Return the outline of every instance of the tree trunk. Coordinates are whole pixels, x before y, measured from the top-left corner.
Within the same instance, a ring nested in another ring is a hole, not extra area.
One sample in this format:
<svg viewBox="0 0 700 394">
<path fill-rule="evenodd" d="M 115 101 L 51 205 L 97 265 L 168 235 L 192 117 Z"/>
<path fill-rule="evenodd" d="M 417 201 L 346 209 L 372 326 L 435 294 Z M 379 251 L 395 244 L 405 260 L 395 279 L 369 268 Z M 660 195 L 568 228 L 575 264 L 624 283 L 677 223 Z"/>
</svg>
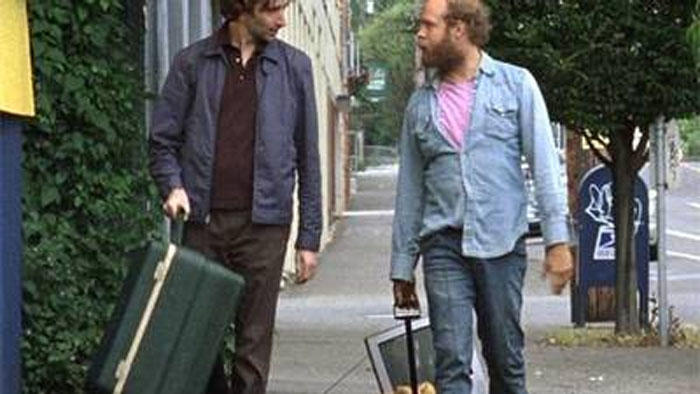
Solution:
<svg viewBox="0 0 700 394">
<path fill-rule="evenodd" d="M 636 263 L 634 253 L 635 248 L 634 235 L 634 190 L 636 173 L 634 168 L 632 159 L 633 151 L 632 140 L 634 133 L 634 128 L 627 128 L 611 133 L 611 143 L 613 158 L 613 202 L 615 225 L 616 284 L 615 288 L 616 320 L 615 331 L 619 334 L 635 334 L 640 332 L 639 311 L 637 304 L 637 278 Z"/>
</svg>

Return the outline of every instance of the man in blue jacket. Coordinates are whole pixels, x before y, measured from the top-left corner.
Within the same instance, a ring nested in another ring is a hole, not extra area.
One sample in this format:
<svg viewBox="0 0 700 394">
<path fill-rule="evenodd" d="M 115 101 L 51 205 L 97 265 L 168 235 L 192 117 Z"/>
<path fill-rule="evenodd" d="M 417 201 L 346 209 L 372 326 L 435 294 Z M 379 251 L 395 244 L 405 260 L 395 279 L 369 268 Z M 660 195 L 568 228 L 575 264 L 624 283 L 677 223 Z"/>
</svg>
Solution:
<svg viewBox="0 0 700 394">
<path fill-rule="evenodd" d="M 533 173 L 546 247 L 545 270 L 549 275 L 553 292 L 559 293 L 572 275 L 572 260 L 567 244 L 568 238 L 566 191 L 560 176 L 560 165 L 544 100 L 533 76 L 525 69 L 495 60 L 483 50 L 490 28 L 487 8 L 479 0 L 427 0 L 423 6 L 417 38 L 424 66 L 437 72 L 435 77 L 413 94 L 406 110 L 400 145 L 400 164 L 393 234 L 391 269 L 396 307 L 418 308 L 414 285 L 414 267 L 421 255 L 436 358 L 436 379 L 439 392 L 465 394 L 471 391 L 470 369 L 472 353 L 472 312 L 476 311 L 478 332 L 489 373 L 490 393 L 525 393 L 524 342 L 520 321 L 523 281 L 526 269 L 526 245 L 523 237 L 528 228 L 526 216 L 527 198 L 520 158 L 525 156 Z"/>
<path fill-rule="evenodd" d="M 171 218 L 183 212 L 189 215 L 184 243 L 223 263 L 246 278 L 246 286 L 236 318 L 236 352 L 230 390 L 236 393 L 264 393 L 267 384 L 274 320 L 283 263 L 293 212 L 293 190 L 298 176 L 299 226 L 296 243 L 299 281 L 304 283 L 315 275 L 322 224 L 316 109 L 311 61 L 303 52 L 275 38 L 278 31 L 285 26 L 284 11 L 290 0 L 222 0 L 221 13 L 227 22 L 213 35 L 182 50 L 176 55 L 154 110 L 149 143 L 150 171 L 164 200 L 163 208 Z M 209 386 L 209 393 L 229 392 L 228 385 L 220 359 L 212 374 Z"/>
</svg>

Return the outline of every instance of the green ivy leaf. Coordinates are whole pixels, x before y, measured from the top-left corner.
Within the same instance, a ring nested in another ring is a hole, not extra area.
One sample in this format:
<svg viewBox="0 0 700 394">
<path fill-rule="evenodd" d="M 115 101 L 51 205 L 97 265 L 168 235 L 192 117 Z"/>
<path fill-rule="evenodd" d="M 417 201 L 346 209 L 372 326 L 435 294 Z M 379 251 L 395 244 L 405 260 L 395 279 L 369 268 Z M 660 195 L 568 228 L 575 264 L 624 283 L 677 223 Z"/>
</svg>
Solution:
<svg viewBox="0 0 700 394">
<path fill-rule="evenodd" d="M 75 91 L 83 89 L 85 85 L 84 84 L 84 80 L 73 75 L 69 74 L 65 76 L 64 81 L 64 87 L 69 91 Z"/>
<path fill-rule="evenodd" d="M 52 186 L 47 186 L 42 189 L 41 196 L 41 204 L 44 208 L 49 205 L 58 200 L 59 196 L 58 189 Z"/>
</svg>

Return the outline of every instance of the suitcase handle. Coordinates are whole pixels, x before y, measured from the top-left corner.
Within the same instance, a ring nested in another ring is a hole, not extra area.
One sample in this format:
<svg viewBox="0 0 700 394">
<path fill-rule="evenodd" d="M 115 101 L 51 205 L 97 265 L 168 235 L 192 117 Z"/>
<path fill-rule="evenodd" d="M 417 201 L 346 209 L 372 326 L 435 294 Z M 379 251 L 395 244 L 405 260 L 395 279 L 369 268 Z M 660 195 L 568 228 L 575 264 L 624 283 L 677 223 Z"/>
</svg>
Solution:
<svg viewBox="0 0 700 394">
<path fill-rule="evenodd" d="M 172 219 L 167 216 L 164 216 L 163 223 L 163 231 L 164 237 L 163 241 L 166 243 L 172 243 L 178 246 L 183 246 L 184 239 L 185 223 L 188 219 L 187 215 L 179 215 L 177 219 Z"/>
<path fill-rule="evenodd" d="M 415 351 L 412 326 L 412 318 L 404 318 L 404 322 L 406 334 L 406 340 L 408 357 L 409 375 L 412 393 L 417 394 L 419 393 L 418 388 L 417 370 L 416 366 Z"/>
</svg>

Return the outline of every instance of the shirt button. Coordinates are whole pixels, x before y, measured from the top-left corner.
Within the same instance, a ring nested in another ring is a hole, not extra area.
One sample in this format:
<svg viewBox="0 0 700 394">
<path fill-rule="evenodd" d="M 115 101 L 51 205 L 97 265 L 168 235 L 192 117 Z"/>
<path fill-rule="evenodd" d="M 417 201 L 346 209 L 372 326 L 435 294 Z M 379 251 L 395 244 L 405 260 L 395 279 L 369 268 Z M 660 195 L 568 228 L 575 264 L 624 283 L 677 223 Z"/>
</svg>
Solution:
<svg viewBox="0 0 700 394">
<path fill-rule="evenodd" d="M 239 78 L 240 81 L 243 81 L 245 78 L 242 74 Z"/>
<path fill-rule="evenodd" d="M 241 61 L 241 59 L 237 57 L 235 60 L 235 61 L 238 65 Z"/>
</svg>

